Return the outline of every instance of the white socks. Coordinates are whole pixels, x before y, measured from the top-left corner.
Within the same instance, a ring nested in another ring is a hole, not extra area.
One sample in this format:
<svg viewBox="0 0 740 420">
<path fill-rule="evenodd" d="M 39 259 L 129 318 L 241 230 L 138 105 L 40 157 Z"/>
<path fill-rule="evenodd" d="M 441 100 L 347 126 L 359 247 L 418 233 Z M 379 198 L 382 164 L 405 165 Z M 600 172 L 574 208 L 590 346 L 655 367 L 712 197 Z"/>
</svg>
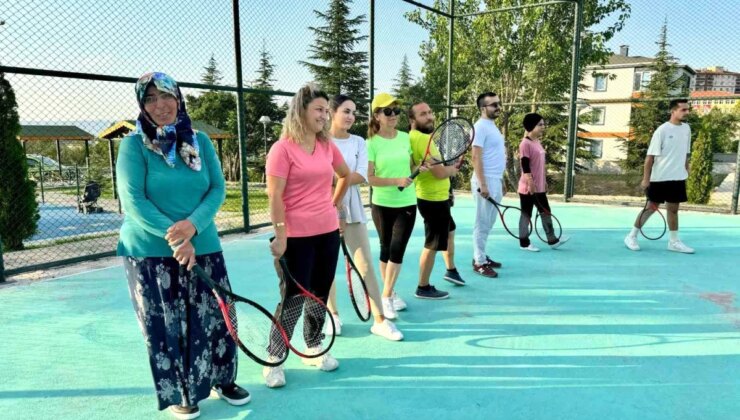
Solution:
<svg viewBox="0 0 740 420">
<path fill-rule="evenodd" d="M 632 230 L 630 232 L 630 236 L 633 237 L 637 237 L 637 236 L 639 232 L 639 228 L 635 227 L 632 227 Z"/>
</svg>

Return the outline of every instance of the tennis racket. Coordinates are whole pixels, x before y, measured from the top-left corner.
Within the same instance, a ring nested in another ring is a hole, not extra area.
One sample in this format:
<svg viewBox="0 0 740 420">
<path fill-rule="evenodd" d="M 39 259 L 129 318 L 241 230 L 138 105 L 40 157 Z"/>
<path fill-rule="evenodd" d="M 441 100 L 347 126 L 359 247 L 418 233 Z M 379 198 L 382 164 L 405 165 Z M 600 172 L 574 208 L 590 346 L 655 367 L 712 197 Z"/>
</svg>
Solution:
<svg viewBox="0 0 740 420">
<path fill-rule="evenodd" d="M 354 309 L 360 320 L 364 322 L 369 320 L 371 315 L 370 306 L 370 301 L 365 282 L 355 265 L 352 259 L 349 251 L 347 247 L 343 235 L 340 239 L 342 249 L 345 259 L 345 269 L 350 298 Z"/>
<path fill-rule="evenodd" d="M 296 354 L 304 358 L 314 358 L 319 357 L 327 353 L 333 345 L 335 337 L 334 333 L 335 329 L 334 321 L 325 303 L 298 283 L 289 271 L 285 258 L 281 257 L 276 264 L 276 269 L 284 285 L 292 285 L 298 292 L 288 296 L 287 287 L 283 299 L 279 306 L 277 319 L 279 323 L 286 332 L 287 346 Z M 324 322 L 331 323 L 331 334 L 325 334 Z M 307 349 L 298 348 L 300 343 L 304 343 Z M 306 351 L 309 349 L 316 349 L 320 347 L 321 351 Z"/>
<path fill-rule="evenodd" d="M 446 120 L 436 128 L 430 136 L 421 164 L 419 166 L 424 165 L 430 157 L 433 161 L 432 165 L 443 164 L 449 164 L 460 158 L 468 149 L 473 141 L 475 132 L 473 124 L 467 119 L 460 117 L 454 117 Z M 420 172 L 419 167 L 409 176 L 410 180 L 416 178 Z M 398 186 L 399 191 L 403 191 L 405 187 Z"/>
<path fill-rule="evenodd" d="M 667 226 L 665 218 L 659 208 L 658 204 L 651 202 L 648 197 L 644 206 L 639 215 L 640 234 L 648 240 L 659 240 L 664 236 L 667 230 Z M 660 217 L 651 217 L 655 213 Z"/>
<path fill-rule="evenodd" d="M 287 357 L 286 344 L 288 340 L 285 332 L 268 310 L 251 300 L 238 295 L 216 283 L 202 267 L 195 265 L 192 270 L 201 281 L 213 292 L 225 321 L 230 336 L 241 350 L 254 361 L 265 366 L 277 366 L 283 363 Z M 271 346 L 274 351 L 268 351 Z"/>
<path fill-rule="evenodd" d="M 518 240 L 524 238 L 521 238 L 519 233 L 520 223 L 524 223 L 526 227 L 527 233 L 526 237 L 530 236 L 532 232 L 532 223 L 530 218 L 523 214 L 522 210 L 517 207 L 504 205 L 495 201 L 490 195 L 486 199 L 493 204 L 499 214 L 503 226 L 507 233 Z M 480 194 L 480 189 L 477 190 Z"/>
<path fill-rule="evenodd" d="M 559 241 L 562 236 L 562 228 L 558 219 L 553 215 L 551 211 L 546 209 L 539 200 L 535 194 L 534 197 L 537 204 L 537 213 L 534 224 L 536 236 L 545 243 L 550 244 L 550 242 L 547 238 L 547 219 L 549 216 L 553 230 L 553 234 Z"/>
</svg>

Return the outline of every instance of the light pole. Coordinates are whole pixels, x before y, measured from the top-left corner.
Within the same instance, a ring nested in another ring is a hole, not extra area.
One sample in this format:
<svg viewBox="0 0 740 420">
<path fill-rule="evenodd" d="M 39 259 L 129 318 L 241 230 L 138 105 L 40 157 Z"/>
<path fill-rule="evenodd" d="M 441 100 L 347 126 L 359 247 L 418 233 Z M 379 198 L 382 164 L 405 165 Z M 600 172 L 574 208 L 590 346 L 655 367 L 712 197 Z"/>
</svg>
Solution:
<svg viewBox="0 0 740 420">
<path fill-rule="evenodd" d="M 267 151 L 267 141 L 266 130 L 267 124 L 271 123 L 271 120 L 269 116 L 264 115 L 263 114 L 258 121 L 263 124 L 264 145 L 264 153 L 266 157 Z"/>
</svg>

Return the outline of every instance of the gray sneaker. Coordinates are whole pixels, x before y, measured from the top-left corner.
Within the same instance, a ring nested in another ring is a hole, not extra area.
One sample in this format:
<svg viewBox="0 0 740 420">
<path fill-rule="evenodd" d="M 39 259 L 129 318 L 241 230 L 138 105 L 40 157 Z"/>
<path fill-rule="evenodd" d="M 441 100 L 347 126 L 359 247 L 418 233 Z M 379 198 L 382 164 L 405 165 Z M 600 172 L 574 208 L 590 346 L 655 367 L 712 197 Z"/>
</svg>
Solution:
<svg viewBox="0 0 740 420">
<path fill-rule="evenodd" d="M 443 275 L 443 279 L 452 283 L 460 286 L 464 286 L 465 282 L 461 277 L 456 268 L 454 268 L 450 270 L 446 270 L 446 272 L 444 276 Z"/>
<path fill-rule="evenodd" d="M 423 299 L 428 299 L 437 300 L 446 299 L 449 297 L 449 293 L 444 291 L 438 291 L 433 285 L 429 285 L 424 287 L 419 286 L 416 290 L 415 297 Z"/>
</svg>

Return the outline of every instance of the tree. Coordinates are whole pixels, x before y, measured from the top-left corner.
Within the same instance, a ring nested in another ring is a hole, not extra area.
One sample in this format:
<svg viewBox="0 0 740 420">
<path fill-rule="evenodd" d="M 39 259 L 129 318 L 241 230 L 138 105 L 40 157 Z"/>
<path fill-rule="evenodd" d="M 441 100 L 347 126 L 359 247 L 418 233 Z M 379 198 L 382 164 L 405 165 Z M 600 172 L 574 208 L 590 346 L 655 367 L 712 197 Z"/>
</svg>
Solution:
<svg viewBox="0 0 740 420">
<path fill-rule="evenodd" d="M 688 200 L 693 203 L 704 204 L 708 203 L 713 185 L 712 171 L 713 163 L 712 142 L 711 135 L 706 126 L 702 126 L 696 140 L 692 146 L 692 151 L 690 161 L 690 173 L 687 182 L 687 192 Z"/>
<path fill-rule="evenodd" d="M 248 135 L 247 142 L 247 150 L 250 155 L 259 156 L 264 160 L 265 149 L 269 150 L 271 146 L 278 138 L 280 128 L 278 124 L 284 117 L 285 113 L 280 111 L 279 106 L 274 102 L 271 93 L 264 93 L 250 92 L 245 95 L 245 110 L 247 131 Z M 266 91 L 274 91 L 273 78 L 275 67 L 272 63 L 272 58 L 263 41 L 263 46 L 260 52 L 259 68 L 256 70 L 257 78 L 251 82 L 251 88 Z M 273 124 L 267 126 L 267 130 L 259 121 L 262 116 L 268 116 Z"/>
<path fill-rule="evenodd" d="M 213 54 L 212 54 L 209 60 L 208 65 L 204 68 L 205 72 L 202 76 L 201 79 L 204 84 L 213 85 L 218 85 L 221 80 L 223 79 L 222 74 L 217 68 L 217 63 Z"/>
<path fill-rule="evenodd" d="M 652 71 L 650 81 L 639 97 L 648 101 L 634 103 L 631 110 L 630 123 L 630 138 L 622 140 L 621 149 L 626 152 L 626 157 L 619 164 L 626 170 L 639 170 L 644 163 L 650 141 L 655 130 L 662 124 L 666 122 L 670 114 L 669 102 L 671 98 L 688 97 L 688 82 L 685 76 L 679 74 L 677 60 L 668 50 L 669 45 L 667 41 L 667 23 L 663 23 L 659 39 L 656 43 L 659 48 L 654 60 L 650 67 Z"/>
<path fill-rule="evenodd" d="M 33 235 L 36 231 L 39 218 L 38 208 L 35 195 L 35 183 L 28 179 L 28 168 L 24 151 L 21 144 L 17 138 L 20 132 L 20 125 L 15 94 L 9 81 L 5 79 L 4 73 L 0 72 L 0 156 L 2 160 L 0 167 L 0 236 L 5 250 L 18 250 L 23 249 L 23 240 Z"/>
<path fill-rule="evenodd" d="M 315 79 L 324 90 L 331 95 L 340 93 L 347 94 L 355 99 L 359 112 L 365 112 L 367 107 L 363 100 L 368 97 L 367 62 L 367 52 L 361 51 L 355 51 L 355 47 L 368 37 L 360 34 L 361 25 L 366 22 L 365 15 L 360 15 L 353 18 L 349 17 L 349 6 L 352 1 L 342 0 L 331 0 L 329 10 L 325 13 L 314 10 L 315 15 L 323 22 L 323 26 L 309 27 L 315 37 L 315 42 L 310 49 L 311 54 L 308 58 L 319 62 L 298 61 L 311 72 Z"/>
<path fill-rule="evenodd" d="M 544 101 L 564 101 L 570 90 L 572 32 L 562 28 L 572 28 L 575 17 L 573 4 L 556 4 L 468 17 L 459 19 L 455 26 L 455 38 L 451 103 L 468 105 L 460 115 L 476 120 L 480 111 L 473 105 L 478 94 L 485 91 L 495 91 L 503 102 L 503 112 L 497 123 L 506 140 L 508 163 L 507 178 L 511 187 L 517 180 L 518 165 L 512 163 L 520 141 L 520 127 L 512 122 L 520 121 L 524 113 L 535 111 L 547 116 L 550 126 L 546 136 L 551 142 L 548 151 L 548 163 L 563 167 L 567 136 L 567 107 L 555 105 L 539 106 Z M 449 28 L 447 17 L 418 10 L 406 14 L 407 19 L 428 31 L 429 39 L 420 45 L 419 54 L 424 63 L 420 83 L 427 102 L 437 104 L 446 103 Z M 580 71 L 582 75 L 588 65 L 606 63 L 611 53 L 605 44 L 620 31 L 629 15 L 630 7 L 625 0 L 585 0 Z M 476 0 L 458 0 L 455 7 L 456 14 L 478 13 L 481 1 Z M 519 6 L 521 0 L 498 0 L 491 8 Z M 587 142 L 581 140 L 577 156 L 582 159 L 592 158 L 586 150 Z M 448 2 L 436 0 L 433 6 L 444 10 Z"/>
</svg>

